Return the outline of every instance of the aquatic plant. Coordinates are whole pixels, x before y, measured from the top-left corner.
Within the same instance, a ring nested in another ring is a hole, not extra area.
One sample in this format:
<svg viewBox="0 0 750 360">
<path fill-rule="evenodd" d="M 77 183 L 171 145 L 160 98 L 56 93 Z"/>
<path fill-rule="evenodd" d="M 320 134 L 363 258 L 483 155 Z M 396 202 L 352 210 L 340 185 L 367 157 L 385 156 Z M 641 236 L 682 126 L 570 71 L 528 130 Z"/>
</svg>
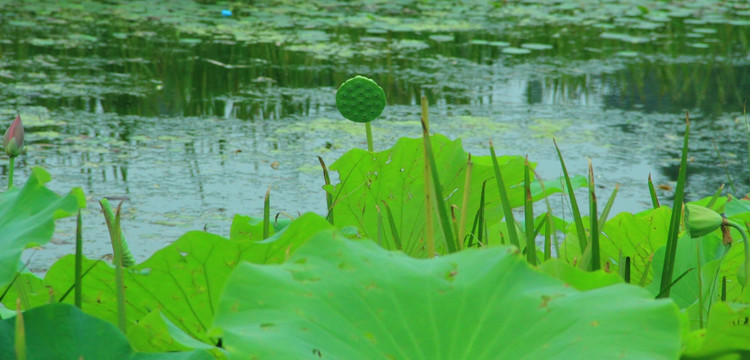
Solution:
<svg viewBox="0 0 750 360">
<path fill-rule="evenodd" d="M 374 151 L 373 146 L 372 131 L 370 122 L 379 116 L 385 107 L 386 103 L 385 94 L 382 88 L 370 79 L 359 75 L 344 82 L 339 88 L 336 94 L 336 105 L 341 114 L 346 118 L 355 122 L 365 123 L 368 149 L 371 153 Z"/>
<path fill-rule="evenodd" d="M 5 133 L 3 137 L 3 146 L 4 150 L 9 157 L 8 178 L 8 188 L 13 187 L 13 178 L 15 163 L 15 158 L 21 154 L 24 146 L 24 128 L 19 114 L 15 119 Z"/>
</svg>

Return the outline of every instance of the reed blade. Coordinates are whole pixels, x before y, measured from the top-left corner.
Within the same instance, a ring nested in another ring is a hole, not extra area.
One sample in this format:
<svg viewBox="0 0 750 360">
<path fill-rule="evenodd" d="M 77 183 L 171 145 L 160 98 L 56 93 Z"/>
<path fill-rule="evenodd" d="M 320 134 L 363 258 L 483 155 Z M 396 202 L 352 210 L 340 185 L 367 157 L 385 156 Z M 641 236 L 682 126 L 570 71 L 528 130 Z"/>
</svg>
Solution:
<svg viewBox="0 0 750 360">
<path fill-rule="evenodd" d="M 592 271 L 601 270 L 601 265 L 599 241 L 599 225 L 595 187 L 595 181 L 592 162 L 590 157 L 588 161 L 589 169 L 589 186 L 590 230 L 591 258 L 590 266 Z"/>
<path fill-rule="evenodd" d="M 458 236 L 457 234 L 458 249 L 461 250 L 463 249 L 466 227 L 466 222 L 468 215 L 468 210 L 471 187 L 471 181 L 473 169 L 473 163 L 471 160 L 471 154 L 468 154 L 464 186 L 464 190 L 460 215 L 460 219 L 458 227 Z"/>
<path fill-rule="evenodd" d="M 578 239 L 581 253 L 585 252 L 587 245 L 587 241 L 586 234 L 583 222 L 575 195 L 571 180 L 564 162 L 564 160 L 560 150 L 555 140 L 553 140 L 560 162 L 568 192 L 570 202 Z"/>
<path fill-rule="evenodd" d="M 122 201 L 117 207 L 112 226 L 113 231 L 111 231 L 112 241 L 114 248 L 115 281 L 117 301 L 118 328 L 125 334 L 127 333 L 126 311 L 126 307 L 123 264 L 124 256 L 124 250 L 122 245 L 120 221 L 121 217 L 121 211 Z"/>
<path fill-rule="evenodd" d="M 716 143 L 715 139 L 712 139 L 712 144 L 718 159 L 724 171 L 731 188 L 733 194 L 737 194 L 734 184 L 725 161 L 724 160 L 716 144 Z"/>
<path fill-rule="evenodd" d="M 677 244 L 683 211 L 684 192 L 686 181 L 688 146 L 690 122 L 689 121 L 689 116 L 686 112 L 686 124 L 677 183 L 674 196 L 674 200 L 669 228 L 662 274 L 660 284 L 660 294 L 656 297 L 669 297 L 671 285 L 673 284 L 672 277 L 673 276 Z"/>
<path fill-rule="evenodd" d="M 536 239 L 534 224 L 533 201 L 530 188 L 531 183 L 530 176 L 530 167 L 527 156 L 525 160 L 524 173 L 524 193 L 525 197 L 524 206 L 525 222 L 526 248 L 527 262 L 533 265 L 537 265 L 535 237 Z"/>
<path fill-rule="evenodd" d="M 617 184 L 611 195 L 608 200 L 599 217 L 599 230 L 603 229 L 604 225 L 608 219 L 608 216 L 610 212 L 617 193 L 619 189 L 619 184 Z"/>
<path fill-rule="evenodd" d="M 500 195 L 502 206 L 507 227 L 508 235 L 511 244 L 519 248 L 520 250 L 520 244 L 516 230 L 514 217 L 512 211 L 509 198 L 501 173 L 492 141 L 490 141 L 490 150 L 494 171 L 496 183 L 498 187 L 498 191 Z"/>
<path fill-rule="evenodd" d="M 327 221 L 332 225 L 334 225 L 333 208 L 333 196 L 331 192 L 326 190 L 327 215 L 326 216 Z M 324 181 L 326 187 L 330 187 L 331 183 L 329 173 L 326 165 L 322 157 L 318 156 L 319 162 L 323 170 Z"/>
<path fill-rule="evenodd" d="M 442 228 L 446 246 L 449 253 L 456 252 L 456 248 L 455 239 L 452 232 L 450 220 L 447 214 L 446 206 L 440 181 L 428 131 L 427 124 L 423 119 L 422 123 L 425 154 L 425 168 L 426 172 L 425 177 L 426 188 L 428 185 L 427 180 L 431 174 L 430 182 L 433 189 L 434 201 L 437 206 L 438 219 Z M 429 189 L 425 189 L 427 211 L 433 203 L 428 199 Z M 426 230 L 432 231 L 431 227 Z M 429 176 L 427 172 L 429 170 Z"/>
<path fill-rule="evenodd" d="M 648 173 L 648 191 L 650 195 L 651 193 L 651 205 L 654 209 L 658 209 L 660 205 L 659 204 L 659 198 L 656 194 L 656 188 L 654 187 L 654 183 L 651 179 L 651 173 Z"/>
<path fill-rule="evenodd" d="M 387 203 L 383 201 L 384 206 L 386 210 L 387 217 L 389 224 L 392 237 L 397 250 L 402 250 L 402 246 L 401 242 L 400 237 L 397 230 L 395 221 L 391 210 Z"/>
<path fill-rule="evenodd" d="M 709 201 L 706 206 L 708 208 L 713 208 L 713 207 L 721 196 L 725 186 L 726 185 L 722 184 L 713 195 L 711 199 Z"/>
<path fill-rule="evenodd" d="M 77 308 L 81 309 L 82 303 L 82 264 L 83 260 L 82 249 L 82 219 L 81 212 L 79 209 L 77 216 L 76 228 L 75 263 L 75 268 L 74 272 L 75 280 L 75 290 L 74 303 Z"/>
<path fill-rule="evenodd" d="M 267 239 L 270 235 L 270 193 L 271 187 L 269 186 L 265 195 L 264 199 L 263 222 L 263 239 Z"/>
<path fill-rule="evenodd" d="M 552 251 L 551 250 L 551 244 L 552 220 L 548 213 L 545 219 L 545 232 L 544 237 L 545 235 L 544 242 L 544 260 L 550 260 Z"/>
</svg>

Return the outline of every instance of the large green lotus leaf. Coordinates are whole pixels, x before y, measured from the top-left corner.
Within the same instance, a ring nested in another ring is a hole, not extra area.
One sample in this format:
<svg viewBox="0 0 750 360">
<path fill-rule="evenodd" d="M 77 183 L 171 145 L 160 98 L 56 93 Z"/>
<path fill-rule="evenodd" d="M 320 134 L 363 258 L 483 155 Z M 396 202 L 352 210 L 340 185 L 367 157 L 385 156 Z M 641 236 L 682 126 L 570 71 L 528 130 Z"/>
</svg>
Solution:
<svg viewBox="0 0 750 360">
<path fill-rule="evenodd" d="M 641 282 L 643 276 L 646 276 L 645 284 L 651 283 L 652 275 L 651 268 L 652 254 L 658 249 L 666 244 L 667 233 L 671 214 L 671 209 L 667 207 L 661 207 L 657 209 L 648 210 L 637 214 L 633 214 L 624 212 L 617 215 L 605 223 L 600 239 L 601 264 L 609 263 L 611 271 L 619 273 L 619 265 L 620 254 L 624 257 L 631 256 L 631 282 L 637 284 Z M 572 230 L 566 237 L 562 246 L 560 257 L 573 264 L 582 257 L 576 232 Z M 589 221 L 584 219 L 586 228 Z"/>
<path fill-rule="evenodd" d="M 390 224 L 383 202 L 387 203 L 392 213 L 396 229 L 403 245 L 402 250 L 408 254 L 422 257 L 426 255 L 423 241 L 425 229 L 424 170 L 423 139 L 400 138 L 392 148 L 374 153 L 358 149 L 350 150 L 330 166 L 331 170 L 338 172 L 340 181 L 332 191 L 334 198 L 333 212 L 336 226 L 357 226 L 364 237 L 378 239 L 378 234 L 385 238 L 378 242 L 390 249 L 395 248 L 390 229 Z M 462 204 L 468 155 L 462 148 L 460 139 L 452 141 L 444 136 L 437 134 L 430 137 L 443 191 L 442 195 L 448 207 L 455 205 L 460 209 Z M 474 216 L 479 208 L 482 184 L 487 179 L 485 209 L 485 218 L 488 226 L 501 221 L 503 214 L 490 156 L 472 156 L 473 166 L 468 210 L 467 233 L 471 230 Z M 523 194 L 524 158 L 517 156 L 500 156 L 498 160 L 512 207 L 523 205 Z M 535 181 L 533 197 L 538 199 L 551 193 L 562 191 L 554 182 L 545 182 L 547 186 L 543 192 L 539 184 Z M 443 252 L 444 237 L 438 221 L 434 222 L 437 250 Z M 499 234 L 492 233 L 493 239 L 499 238 Z M 582 182 L 576 181 L 578 187 Z"/>
<path fill-rule="evenodd" d="M 127 269 L 124 276 L 127 302 L 126 314 L 129 326 L 128 335 L 137 336 L 132 343 L 137 346 L 146 344 L 148 350 L 180 350 L 185 341 L 170 341 L 175 333 L 165 333 L 166 325 L 154 324 L 155 319 L 149 318 L 148 327 L 141 324 L 137 330 L 129 328 L 155 311 L 162 313 L 172 323 L 193 338 L 214 346 L 215 341 L 206 336 L 206 329 L 212 322 L 217 303 L 227 278 L 235 266 L 242 260 L 260 263 L 279 263 L 286 259 L 299 245 L 305 243 L 315 232 L 332 227 L 324 218 L 314 214 L 305 214 L 284 229 L 264 241 L 232 241 L 220 236 L 198 231 L 189 232 L 142 263 Z M 113 266 L 103 261 L 85 260 L 83 269 L 92 269 L 84 276 L 82 306 L 85 312 L 116 324 L 118 318 Z M 30 294 L 32 306 L 47 303 L 50 289 L 58 301 L 74 284 L 74 257 L 70 255 L 59 259 L 50 269 L 44 278 L 44 286 L 38 286 L 35 293 Z M 4 303 L 13 304 L 15 300 L 10 293 Z M 73 303 L 73 296 L 71 292 L 64 301 Z M 149 331 L 153 341 L 145 342 L 142 338 L 148 336 Z M 164 348 L 157 348 L 162 345 L 168 346 Z"/>
<path fill-rule="evenodd" d="M 706 328 L 694 331 L 687 338 L 687 349 L 683 358 L 688 359 L 745 359 L 750 358 L 750 316 L 750 307 L 746 304 L 730 304 L 722 302 L 712 305 Z"/>
<path fill-rule="evenodd" d="M 61 196 L 46 188 L 45 184 L 51 180 L 51 176 L 43 168 L 33 168 L 30 176 L 23 188 L 13 188 L 0 194 L 0 250 L 0 287 L 9 283 L 17 271 L 22 251 L 29 246 L 45 244 L 50 240 L 54 232 L 54 220 L 74 214 L 81 208 L 85 207 L 85 196 L 80 188 L 74 188 L 65 197 Z"/>
<path fill-rule="evenodd" d="M 347 240 L 333 231 L 322 231 L 280 265 L 240 264 L 231 275 L 221 299 L 211 334 L 221 337 L 231 359 L 301 359 L 321 357 L 325 359 L 556 359 L 676 359 L 680 348 L 678 310 L 670 300 L 656 300 L 640 287 L 622 284 L 582 292 L 530 268 L 511 247 L 494 247 L 487 249 L 471 249 L 447 256 L 426 260 L 412 258 L 402 253 L 384 250 L 373 242 Z"/>
<path fill-rule="evenodd" d="M 215 359 L 207 350 L 177 353 L 138 353 L 133 351 L 126 338 L 114 325 L 86 314 L 71 305 L 59 303 L 40 307 L 24 312 L 24 323 L 27 359 L 32 360 L 45 360 L 49 359 L 62 360 L 94 359 L 171 360 L 190 360 Z M 0 359 L 15 359 L 15 317 L 0 322 Z"/>
</svg>

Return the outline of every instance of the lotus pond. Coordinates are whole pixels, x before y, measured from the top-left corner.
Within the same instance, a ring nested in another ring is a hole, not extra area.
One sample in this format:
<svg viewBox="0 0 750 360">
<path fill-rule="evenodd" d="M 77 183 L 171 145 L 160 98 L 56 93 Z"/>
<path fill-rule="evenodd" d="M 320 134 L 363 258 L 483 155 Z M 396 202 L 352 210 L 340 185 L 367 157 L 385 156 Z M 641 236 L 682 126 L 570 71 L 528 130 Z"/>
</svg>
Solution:
<svg viewBox="0 0 750 360">
<path fill-rule="evenodd" d="M 255 2 L 81 1 L 0 2 L 0 117 L 9 124 L 20 114 L 25 136 L 12 123 L 4 143 L 8 157 L 0 157 L 0 184 L 16 184 L 0 196 L 0 359 L 248 359 L 514 359 L 519 358 L 738 359 L 750 356 L 747 225 L 750 221 L 748 127 L 743 111 L 750 84 L 750 5 L 739 1 L 467 1 Z M 344 119 L 367 121 L 341 108 L 357 103 L 338 100 L 344 81 L 363 74 L 382 87 L 387 105 L 379 118 L 365 125 Z"/>
</svg>

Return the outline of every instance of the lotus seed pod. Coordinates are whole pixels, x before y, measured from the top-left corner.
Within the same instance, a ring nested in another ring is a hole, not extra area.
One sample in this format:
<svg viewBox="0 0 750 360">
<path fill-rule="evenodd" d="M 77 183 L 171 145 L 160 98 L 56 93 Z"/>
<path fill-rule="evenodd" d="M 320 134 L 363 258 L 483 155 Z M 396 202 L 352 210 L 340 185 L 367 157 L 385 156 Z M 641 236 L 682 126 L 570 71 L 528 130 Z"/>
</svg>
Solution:
<svg viewBox="0 0 750 360">
<path fill-rule="evenodd" d="M 336 105 L 340 113 L 346 118 L 352 121 L 363 123 L 370 122 L 379 116 L 382 112 L 386 104 L 385 94 L 382 88 L 371 79 L 361 76 L 356 76 L 343 83 L 336 93 Z"/>
<path fill-rule="evenodd" d="M 686 224 L 691 237 L 695 238 L 704 236 L 718 229 L 723 224 L 723 217 L 715 211 L 705 207 L 692 204 L 686 204 Z"/>
</svg>

